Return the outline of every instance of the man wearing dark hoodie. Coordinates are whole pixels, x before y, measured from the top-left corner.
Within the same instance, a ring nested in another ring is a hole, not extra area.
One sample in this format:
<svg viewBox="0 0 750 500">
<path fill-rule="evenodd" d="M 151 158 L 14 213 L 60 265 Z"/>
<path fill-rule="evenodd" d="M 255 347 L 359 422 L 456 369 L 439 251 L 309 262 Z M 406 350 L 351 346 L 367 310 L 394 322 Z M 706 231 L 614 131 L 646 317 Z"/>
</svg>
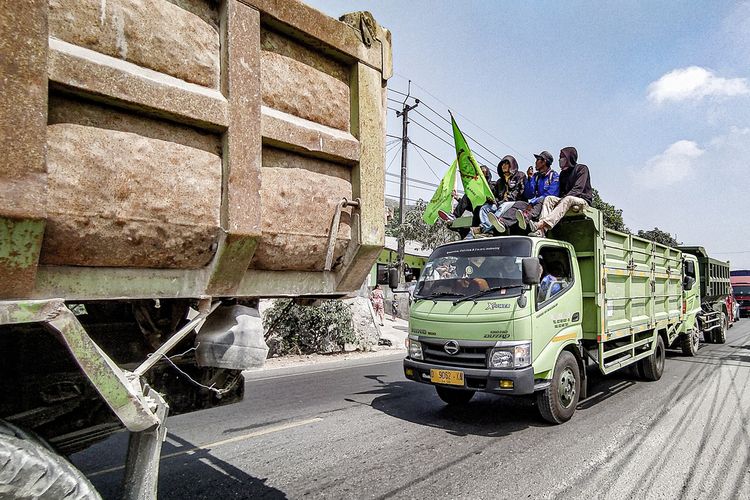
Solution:
<svg viewBox="0 0 750 500">
<path fill-rule="evenodd" d="M 490 233 L 493 227 L 488 217 L 491 212 L 499 218 L 518 201 L 527 201 L 524 192 L 526 181 L 526 175 L 521 171 L 519 171 L 518 164 L 515 158 L 510 155 L 506 155 L 499 163 L 497 169 L 499 178 L 495 184 L 493 191 L 495 198 L 495 204 L 488 203 L 484 205 L 479 212 L 480 226 L 472 231 L 474 234 L 485 233 Z"/>
<path fill-rule="evenodd" d="M 544 198 L 541 215 L 537 223 L 531 221 L 529 225 L 533 232 L 532 236 L 544 237 L 547 231 L 555 226 L 571 208 L 577 207 L 580 211 L 593 203 L 593 194 L 591 186 L 588 166 L 577 163 L 578 155 L 577 151 L 573 146 L 561 149 L 559 161 L 561 172 L 559 177 L 560 183 L 560 197 L 548 196 Z"/>
</svg>

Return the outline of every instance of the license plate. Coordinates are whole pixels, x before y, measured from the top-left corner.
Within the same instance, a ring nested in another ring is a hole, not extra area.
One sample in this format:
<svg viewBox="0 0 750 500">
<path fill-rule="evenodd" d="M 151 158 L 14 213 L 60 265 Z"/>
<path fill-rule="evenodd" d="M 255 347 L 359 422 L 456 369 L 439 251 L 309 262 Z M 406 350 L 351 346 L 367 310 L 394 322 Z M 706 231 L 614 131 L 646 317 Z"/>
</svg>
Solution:
<svg viewBox="0 0 750 500">
<path fill-rule="evenodd" d="M 460 371 L 436 369 L 431 369 L 430 374 L 431 382 L 439 384 L 464 386 L 464 373 Z"/>
</svg>

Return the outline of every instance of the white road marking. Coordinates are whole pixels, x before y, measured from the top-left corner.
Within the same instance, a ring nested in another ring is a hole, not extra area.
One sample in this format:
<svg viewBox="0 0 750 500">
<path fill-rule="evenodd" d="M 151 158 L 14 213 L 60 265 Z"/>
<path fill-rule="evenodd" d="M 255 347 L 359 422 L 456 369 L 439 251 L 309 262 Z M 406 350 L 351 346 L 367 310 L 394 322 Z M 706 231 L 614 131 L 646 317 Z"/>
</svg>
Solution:
<svg viewBox="0 0 750 500">
<path fill-rule="evenodd" d="M 314 418 L 263 428 L 256 431 L 226 439 L 213 442 L 161 456 L 161 460 L 195 452 L 203 450 L 208 450 L 216 447 L 265 435 L 298 427 L 322 421 L 321 417 Z M 85 475 L 88 477 L 94 477 L 115 471 L 124 469 L 124 465 L 101 470 Z"/>
</svg>

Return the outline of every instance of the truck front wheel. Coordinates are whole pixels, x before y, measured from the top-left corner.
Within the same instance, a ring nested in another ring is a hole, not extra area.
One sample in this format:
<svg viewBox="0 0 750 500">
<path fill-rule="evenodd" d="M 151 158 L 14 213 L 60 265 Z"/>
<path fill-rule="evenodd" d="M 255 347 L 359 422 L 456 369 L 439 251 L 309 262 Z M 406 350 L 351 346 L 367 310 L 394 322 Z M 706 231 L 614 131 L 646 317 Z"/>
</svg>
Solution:
<svg viewBox="0 0 750 500">
<path fill-rule="evenodd" d="M 460 405 L 467 404 L 473 397 L 476 391 L 470 390 L 458 389 L 441 386 L 435 386 L 437 393 L 441 400 L 442 400 L 449 405 Z"/>
<path fill-rule="evenodd" d="M 69 462 L 50 448 L 39 438 L 23 431 L 16 426 L 0 420 L 0 498 L 19 499 L 89 500 L 100 499 L 90 482 Z"/>
<path fill-rule="evenodd" d="M 682 352 L 686 356 L 692 357 L 696 355 L 698 351 L 700 340 L 700 334 L 699 330 L 695 329 L 683 334 L 680 340 Z"/>
<path fill-rule="evenodd" d="M 575 411 L 579 398 L 581 383 L 580 370 L 574 355 L 568 351 L 563 351 L 558 358 L 554 371 L 553 379 L 547 388 L 537 393 L 537 402 L 541 416 L 550 423 L 560 424 L 569 420 Z"/>
<path fill-rule="evenodd" d="M 665 348 L 665 344 L 662 336 L 657 334 L 655 350 L 652 355 L 645 359 L 639 361 L 642 372 L 645 379 L 651 381 L 656 381 L 660 379 L 664 370 L 666 355 Z"/>
<path fill-rule="evenodd" d="M 727 314 L 721 313 L 720 326 L 714 330 L 713 337 L 716 343 L 720 344 L 724 344 L 726 341 L 726 333 L 728 326 L 728 319 Z"/>
</svg>

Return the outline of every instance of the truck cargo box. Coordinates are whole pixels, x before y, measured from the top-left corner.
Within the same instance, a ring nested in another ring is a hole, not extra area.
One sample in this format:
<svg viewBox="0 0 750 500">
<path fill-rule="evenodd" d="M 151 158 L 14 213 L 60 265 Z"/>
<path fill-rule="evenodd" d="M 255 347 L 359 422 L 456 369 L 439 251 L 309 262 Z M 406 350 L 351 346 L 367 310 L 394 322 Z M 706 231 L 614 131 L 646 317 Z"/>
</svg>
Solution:
<svg viewBox="0 0 750 500">
<path fill-rule="evenodd" d="M 675 330 L 680 323 L 682 315 L 682 251 L 641 238 L 609 229 L 604 226 L 601 212 L 589 208 L 579 215 L 567 215 L 550 233 L 550 237 L 571 243 L 574 247 L 581 274 L 583 301 L 583 339 L 597 343 L 604 371 L 612 371 L 618 364 L 636 356 L 640 348 L 647 345 L 654 330 Z"/>
<path fill-rule="evenodd" d="M 69 300 L 219 296 L 340 296 L 359 287 L 376 259 L 384 240 L 384 193 L 385 83 L 391 75 L 390 34 L 367 13 L 350 14 L 338 22 L 297 1 L 237 0 L 217 1 L 125 0 L 36 0 L 9 4 L 3 13 L 3 54 L 0 64 L 5 83 L 0 99 L 0 146 L 4 156 L 0 172 L 0 299 L 64 297 Z"/>
<path fill-rule="evenodd" d="M 729 263 L 709 257 L 705 249 L 699 246 L 683 246 L 679 248 L 684 252 L 694 255 L 698 258 L 700 281 L 700 294 L 703 302 L 712 302 L 725 299 L 730 293 L 730 272 Z"/>
</svg>

